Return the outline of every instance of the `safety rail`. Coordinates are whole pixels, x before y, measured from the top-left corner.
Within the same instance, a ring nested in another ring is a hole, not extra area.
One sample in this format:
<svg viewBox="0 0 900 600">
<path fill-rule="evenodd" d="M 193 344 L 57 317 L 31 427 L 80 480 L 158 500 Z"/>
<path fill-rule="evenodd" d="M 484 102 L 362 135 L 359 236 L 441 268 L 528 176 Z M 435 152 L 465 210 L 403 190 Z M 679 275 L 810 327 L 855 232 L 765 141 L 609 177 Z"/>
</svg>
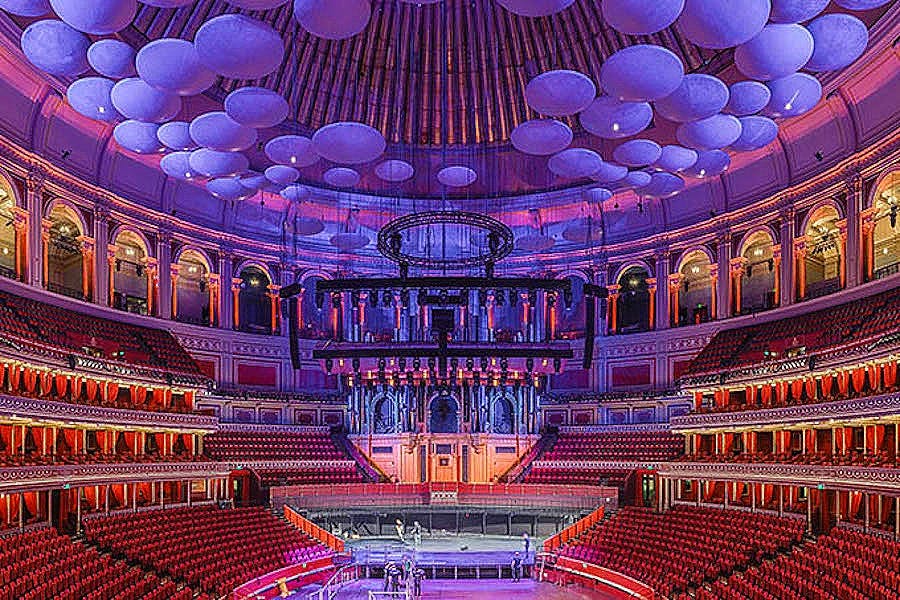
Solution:
<svg viewBox="0 0 900 600">
<path fill-rule="evenodd" d="M 335 568 L 332 555 L 311 561 L 293 565 L 279 569 L 253 579 L 234 589 L 231 596 L 232 600 L 248 600 L 271 599 L 285 596 L 291 590 L 296 590 L 305 586 L 322 582 Z"/>
<path fill-rule="evenodd" d="M 592 510 L 599 506 L 612 505 L 618 500 L 618 489 L 611 487 L 582 485 L 445 483 L 434 482 L 418 484 L 340 484 L 285 486 L 271 488 L 270 495 L 273 506 L 290 504 L 302 508 L 418 506 L 431 506 L 433 498 L 452 497 L 452 504 L 460 506 L 490 506 L 540 508 L 564 508 L 578 510 Z"/>
<path fill-rule="evenodd" d="M 585 587 L 617 593 L 638 600 L 656 600 L 661 597 L 656 594 L 652 587 L 621 573 L 603 567 L 599 565 L 565 557 L 543 553 L 539 557 L 541 558 L 540 567 L 533 571 L 539 580 L 559 584 L 576 583 Z"/>
<path fill-rule="evenodd" d="M 310 521 L 288 506 L 284 504 L 283 508 L 284 518 L 292 525 L 307 535 L 320 542 L 339 554 L 344 552 L 345 545 L 344 541 Z"/>
<path fill-rule="evenodd" d="M 543 545 L 544 552 L 551 552 L 565 544 L 571 539 L 580 535 L 593 526 L 602 521 L 605 515 L 605 506 L 600 506 L 589 514 L 546 540 Z"/>
<path fill-rule="evenodd" d="M 340 568 L 331 577 L 320 589 L 306 595 L 306 600 L 332 600 L 343 586 L 353 581 L 360 579 L 363 573 L 363 569 L 361 565 L 351 564 Z"/>
</svg>

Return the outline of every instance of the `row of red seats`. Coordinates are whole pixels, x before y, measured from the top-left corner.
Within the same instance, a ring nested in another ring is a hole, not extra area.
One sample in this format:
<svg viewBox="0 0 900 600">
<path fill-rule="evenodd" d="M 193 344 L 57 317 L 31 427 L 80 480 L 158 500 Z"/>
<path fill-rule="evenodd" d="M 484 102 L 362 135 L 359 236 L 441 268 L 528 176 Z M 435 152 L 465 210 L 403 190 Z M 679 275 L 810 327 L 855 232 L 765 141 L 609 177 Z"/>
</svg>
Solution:
<svg viewBox="0 0 900 600">
<path fill-rule="evenodd" d="M 538 484 L 585 485 L 606 485 L 623 488 L 625 484 L 629 471 L 625 470 L 618 470 L 587 468 L 562 469 L 541 465 L 535 465 L 528 471 L 522 483 Z"/>
<path fill-rule="evenodd" d="M 859 466 L 877 468 L 900 468 L 900 462 L 893 452 L 882 451 L 874 454 L 854 450 L 846 454 L 835 454 L 823 452 L 799 453 L 773 453 L 767 452 L 728 454 L 715 454 L 703 453 L 683 456 L 680 460 L 688 462 L 764 463 L 802 464 L 811 465 L 836 466 Z"/>
<path fill-rule="evenodd" d="M 230 593 L 239 584 L 276 569 L 330 555 L 330 550 L 260 507 L 229 509 L 204 506 L 106 516 L 85 521 L 84 527 L 87 540 L 118 557 L 122 557 L 204 592 L 220 596 Z"/>
<path fill-rule="evenodd" d="M 766 359 L 765 352 L 770 351 L 780 352 L 794 346 L 804 346 L 806 354 L 812 354 L 836 347 L 863 341 L 879 335 L 887 335 L 900 329 L 900 313 L 895 309 L 900 302 L 900 287 L 867 298 L 800 315 L 760 324 L 718 332 L 697 356 L 691 362 L 683 374 L 690 376 L 760 363 Z"/>
<path fill-rule="evenodd" d="M 292 432 L 264 432 L 257 433 L 224 431 L 209 435 L 204 438 L 204 452 L 215 459 L 242 460 L 346 460 L 349 459 L 335 444 L 327 432 L 296 433 Z"/>
<path fill-rule="evenodd" d="M 346 465 L 337 467 L 302 469 L 260 469 L 256 471 L 260 478 L 261 484 L 265 486 L 292 485 L 317 484 L 338 484 L 363 483 L 364 479 L 355 465 Z"/>
<path fill-rule="evenodd" d="M 189 588 L 181 588 L 171 581 L 164 581 L 155 575 L 146 573 L 62 536 L 50 527 L 0 538 L 0 598 L 26 600 L 193 600 L 194 592 Z"/>
<path fill-rule="evenodd" d="M 853 600 L 895 600 L 900 597 L 900 543 L 872 535 L 840 528 L 836 528 L 813 543 L 808 543 L 790 553 L 699 589 L 695 595 L 696 600 L 787 600 L 828 599 Z"/>
<path fill-rule="evenodd" d="M 802 540 L 804 523 L 796 519 L 757 514 L 741 511 L 712 509 L 700 507 L 679 506 L 662 513 L 639 507 L 626 507 L 611 518 L 586 531 L 563 549 L 563 555 L 600 565 L 642 581 L 666 597 L 730 574 L 736 569 L 775 555 Z"/>
<path fill-rule="evenodd" d="M 114 463 L 158 463 L 195 462 L 210 461 L 208 457 L 201 455 L 193 455 L 189 453 L 184 453 L 161 456 L 157 454 L 145 454 L 137 456 L 130 452 L 114 453 L 91 453 L 44 455 L 33 452 L 24 454 L 0 454 L 0 467 L 55 465 L 107 464 Z"/>
<path fill-rule="evenodd" d="M 2 291 L 0 295 L 0 332 L 43 346 L 49 345 L 64 353 L 82 353 L 85 346 L 101 349 L 108 357 L 123 351 L 125 361 L 134 364 L 197 376 L 201 375 L 198 366 L 172 334 L 164 330 L 134 325 L 81 313 Z M 79 327 L 71 327 L 74 322 Z"/>
<path fill-rule="evenodd" d="M 612 460 L 629 460 L 662 461 L 669 460 L 681 454 L 684 448 L 684 436 L 663 431 L 655 432 L 604 432 L 561 432 L 554 446 L 543 455 L 542 460 L 589 461 Z"/>
</svg>

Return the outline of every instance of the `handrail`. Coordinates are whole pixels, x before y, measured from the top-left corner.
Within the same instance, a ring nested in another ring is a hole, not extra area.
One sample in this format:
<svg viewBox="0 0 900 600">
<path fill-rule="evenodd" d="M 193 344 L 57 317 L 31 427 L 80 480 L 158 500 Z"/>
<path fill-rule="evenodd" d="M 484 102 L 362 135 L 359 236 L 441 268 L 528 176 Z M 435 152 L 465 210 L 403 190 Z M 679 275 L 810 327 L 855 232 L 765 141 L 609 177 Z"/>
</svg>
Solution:
<svg viewBox="0 0 900 600">
<path fill-rule="evenodd" d="M 344 541 L 310 521 L 304 517 L 287 505 L 283 505 L 284 518 L 291 524 L 309 536 L 327 546 L 337 553 L 343 553 L 345 546 Z"/>
<path fill-rule="evenodd" d="M 593 526 L 603 520 L 605 513 L 605 506 L 600 506 L 589 514 L 546 540 L 543 545 L 544 552 L 551 552 L 555 550 L 566 543 L 571 539 L 580 535 Z"/>
<path fill-rule="evenodd" d="M 335 596 L 339 588 L 349 582 L 360 578 L 362 571 L 362 566 L 355 564 L 350 564 L 342 567 L 335 572 L 332 576 L 320 589 L 306 595 L 306 600 L 332 600 Z"/>
<path fill-rule="evenodd" d="M 234 600 L 256 600 L 260 598 L 275 598 L 280 597 L 282 592 L 288 588 L 289 582 L 296 589 L 313 582 L 317 579 L 335 568 L 332 556 L 317 558 L 310 562 L 305 562 L 284 567 L 257 577 L 236 587 L 230 596 Z"/>
<path fill-rule="evenodd" d="M 651 586 L 623 574 L 595 564 L 563 556 L 549 555 L 542 553 L 542 566 L 539 572 L 541 582 L 548 577 L 545 570 L 553 570 L 609 588 L 614 589 L 638 600 L 655 600 L 658 596 Z M 555 557 L 555 562 L 547 562 L 546 559 Z"/>
</svg>

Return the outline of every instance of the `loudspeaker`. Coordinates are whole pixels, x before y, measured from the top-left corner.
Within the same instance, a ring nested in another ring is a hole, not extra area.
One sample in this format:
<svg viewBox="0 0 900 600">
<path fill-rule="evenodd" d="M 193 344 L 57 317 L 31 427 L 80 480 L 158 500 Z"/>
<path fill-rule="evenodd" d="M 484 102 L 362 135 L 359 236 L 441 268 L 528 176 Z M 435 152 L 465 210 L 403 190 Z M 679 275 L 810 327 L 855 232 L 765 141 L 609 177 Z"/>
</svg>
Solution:
<svg viewBox="0 0 900 600">
<path fill-rule="evenodd" d="M 297 314 L 298 306 L 298 300 L 295 295 L 287 299 L 287 312 L 288 326 L 289 346 L 292 365 L 294 369 L 300 369 L 300 362 L 298 332 Z"/>
<path fill-rule="evenodd" d="M 302 287 L 300 283 L 294 283 L 280 289 L 279 294 L 281 298 L 288 298 L 294 296 L 298 294 L 302 291 Z"/>
<path fill-rule="evenodd" d="M 596 316 L 596 306 L 597 298 L 587 295 L 585 297 L 586 308 L 585 331 L 585 337 L 583 357 L 583 363 L 582 365 L 584 369 L 589 369 L 592 363 L 594 347 L 594 340 L 596 328 L 595 324 Z"/>
</svg>

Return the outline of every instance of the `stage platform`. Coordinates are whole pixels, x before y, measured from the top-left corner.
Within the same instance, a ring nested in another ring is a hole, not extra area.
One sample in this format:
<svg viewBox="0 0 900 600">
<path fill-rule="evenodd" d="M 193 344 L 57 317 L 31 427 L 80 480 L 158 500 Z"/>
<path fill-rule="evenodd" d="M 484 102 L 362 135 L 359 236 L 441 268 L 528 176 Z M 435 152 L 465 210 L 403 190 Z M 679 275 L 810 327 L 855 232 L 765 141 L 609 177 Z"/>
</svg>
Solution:
<svg viewBox="0 0 900 600">
<path fill-rule="evenodd" d="M 515 552 L 520 552 L 525 565 L 533 564 L 536 545 L 542 544 L 542 539 L 532 539 L 529 554 L 525 556 L 522 536 L 508 536 L 442 533 L 437 532 L 431 536 L 423 536 L 421 543 L 416 547 L 409 538 L 403 544 L 397 536 L 367 537 L 346 541 L 346 550 L 352 554 L 355 563 L 378 569 L 388 562 L 400 562 L 407 555 L 432 578 L 477 577 L 485 578 L 490 572 L 494 578 L 508 574 L 501 574 L 500 570 L 508 570 Z"/>
</svg>

